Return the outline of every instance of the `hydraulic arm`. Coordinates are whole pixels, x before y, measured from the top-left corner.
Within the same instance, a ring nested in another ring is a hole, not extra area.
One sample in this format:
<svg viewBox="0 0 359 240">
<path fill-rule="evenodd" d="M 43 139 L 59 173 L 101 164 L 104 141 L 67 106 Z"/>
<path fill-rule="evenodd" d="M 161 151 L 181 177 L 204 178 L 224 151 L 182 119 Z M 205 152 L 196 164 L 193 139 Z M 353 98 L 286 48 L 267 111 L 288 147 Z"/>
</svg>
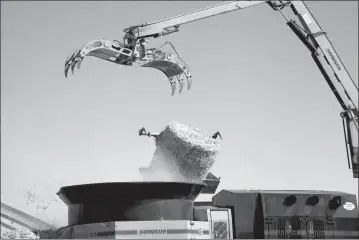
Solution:
<svg viewBox="0 0 359 240">
<path fill-rule="evenodd" d="M 180 93 L 183 88 L 183 75 L 187 80 L 188 90 L 192 83 L 192 76 L 187 65 L 175 50 L 176 54 L 170 54 L 159 49 L 146 49 L 145 45 L 150 38 L 155 38 L 180 31 L 179 30 L 181 25 L 211 17 L 261 4 L 266 3 L 274 10 L 279 12 L 286 20 L 288 25 L 309 50 L 311 55 L 337 99 L 344 112 L 340 114 L 343 120 L 344 132 L 349 168 L 352 169 L 354 178 L 359 178 L 358 118 L 358 84 L 352 79 L 328 38 L 306 5 L 303 1 L 227 1 L 220 4 L 159 21 L 132 26 L 125 29 L 124 42 L 99 40 L 91 42 L 68 58 L 65 64 L 65 73 L 66 77 L 69 69 L 74 70 L 75 65 L 79 66 L 82 60 L 86 56 L 92 56 L 119 64 L 129 66 L 133 66 L 150 67 L 158 69 L 166 74 L 172 86 L 172 95 L 175 93 L 177 79 L 180 86 Z M 292 11 L 297 18 L 298 22 L 286 16 L 282 10 L 286 7 L 290 7 Z"/>
<path fill-rule="evenodd" d="M 266 3 L 273 9 L 281 13 L 285 18 L 288 25 L 310 51 L 311 55 L 340 104 L 343 110 L 341 116 L 343 120 L 344 132 L 349 168 L 352 169 L 354 178 L 359 178 L 358 129 L 358 88 L 357 84 L 351 77 L 327 36 L 303 1 L 228 1 L 220 4 L 174 17 L 159 21 L 130 27 L 124 30 L 126 33 L 124 40 L 129 43 L 135 42 L 145 38 L 155 38 L 176 32 L 178 32 L 181 25 L 221 14 L 254 6 L 262 3 Z M 289 18 L 281 11 L 286 7 L 290 7 L 295 16 L 298 18 L 299 22 Z"/>
</svg>

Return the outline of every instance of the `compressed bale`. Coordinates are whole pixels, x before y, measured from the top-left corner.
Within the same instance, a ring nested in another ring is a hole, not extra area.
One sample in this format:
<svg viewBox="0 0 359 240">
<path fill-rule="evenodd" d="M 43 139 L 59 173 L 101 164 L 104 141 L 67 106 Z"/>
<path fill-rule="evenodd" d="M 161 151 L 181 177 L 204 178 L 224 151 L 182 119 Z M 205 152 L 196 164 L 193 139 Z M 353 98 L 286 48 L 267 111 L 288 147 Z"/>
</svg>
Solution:
<svg viewBox="0 0 359 240">
<path fill-rule="evenodd" d="M 201 130 L 172 121 L 159 135 L 156 140 L 156 149 L 151 164 L 147 173 L 147 179 L 150 179 L 151 177 L 165 181 L 199 181 L 205 179 L 205 178 L 213 165 L 219 153 L 219 142 Z"/>
</svg>

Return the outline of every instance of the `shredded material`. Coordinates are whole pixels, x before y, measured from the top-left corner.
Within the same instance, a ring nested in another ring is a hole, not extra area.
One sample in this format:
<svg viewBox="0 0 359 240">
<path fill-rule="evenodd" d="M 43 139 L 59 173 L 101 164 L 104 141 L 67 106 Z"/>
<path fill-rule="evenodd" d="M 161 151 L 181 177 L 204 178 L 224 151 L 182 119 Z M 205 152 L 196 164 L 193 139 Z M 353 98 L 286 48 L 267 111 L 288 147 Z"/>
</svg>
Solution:
<svg viewBox="0 0 359 240">
<path fill-rule="evenodd" d="M 156 181 L 201 181 L 205 178 L 213 165 L 219 152 L 219 142 L 200 129 L 184 125 L 174 121 L 171 121 L 169 125 L 159 135 L 156 142 L 156 149 L 150 167 L 146 170 L 147 180 Z"/>
</svg>

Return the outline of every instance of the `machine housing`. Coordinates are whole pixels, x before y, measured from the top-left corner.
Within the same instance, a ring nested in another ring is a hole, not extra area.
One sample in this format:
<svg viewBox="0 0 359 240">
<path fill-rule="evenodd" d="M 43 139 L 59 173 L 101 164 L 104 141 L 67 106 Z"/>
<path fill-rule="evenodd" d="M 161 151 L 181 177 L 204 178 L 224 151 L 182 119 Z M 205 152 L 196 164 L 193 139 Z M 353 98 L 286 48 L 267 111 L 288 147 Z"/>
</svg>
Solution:
<svg viewBox="0 0 359 240">
<path fill-rule="evenodd" d="M 136 182 L 134 183 L 113 183 L 91 184 L 66 187 L 61 188 L 58 194 L 63 201 L 68 205 L 68 226 L 57 230 L 58 238 L 73 238 L 142 239 L 250 239 L 254 238 L 275 239 L 298 239 L 359 238 L 359 228 L 357 199 L 355 195 L 341 192 L 313 191 L 280 191 L 258 190 L 222 190 L 213 197 L 211 202 L 195 202 L 196 198 L 206 186 L 205 184 L 168 182 Z"/>
</svg>

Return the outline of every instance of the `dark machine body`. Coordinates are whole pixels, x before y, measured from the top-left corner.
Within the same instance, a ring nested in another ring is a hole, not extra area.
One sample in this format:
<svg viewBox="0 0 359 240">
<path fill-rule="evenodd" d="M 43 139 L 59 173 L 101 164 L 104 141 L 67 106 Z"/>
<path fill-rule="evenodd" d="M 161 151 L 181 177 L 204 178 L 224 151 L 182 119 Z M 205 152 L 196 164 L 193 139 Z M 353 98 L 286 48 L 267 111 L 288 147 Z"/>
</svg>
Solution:
<svg viewBox="0 0 359 240">
<path fill-rule="evenodd" d="M 211 202 L 196 202 L 195 200 L 206 186 L 205 184 L 170 182 L 131 182 L 127 183 L 112 183 L 90 184 L 64 187 L 57 193 L 68 207 L 68 226 L 56 231 L 56 238 L 91 238 L 132 239 L 164 238 L 169 239 L 247 239 L 254 238 L 277 239 L 304 239 L 359 238 L 359 225 L 356 195 L 340 192 L 314 191 L 302 191 L 236 190 L 223 190 L 214 195 Z"/>
<path fill-rule="evenodd" d="M 223 190 L 213 197 L 213 206 L 232 209 L 235 238 L 252 238 L 297 239 L 301 238 L 306 239 L 351 238 L 359 238 L 359 227 L 357 206 L 352 210 L 346 210 L 343 205 L 348 202 L 356 205 L 356 195 L 339 192 L 311 191 L 267 191 L 263 190 L 259 191 L 241 190 L 239 191 Z"/>
</svg>

